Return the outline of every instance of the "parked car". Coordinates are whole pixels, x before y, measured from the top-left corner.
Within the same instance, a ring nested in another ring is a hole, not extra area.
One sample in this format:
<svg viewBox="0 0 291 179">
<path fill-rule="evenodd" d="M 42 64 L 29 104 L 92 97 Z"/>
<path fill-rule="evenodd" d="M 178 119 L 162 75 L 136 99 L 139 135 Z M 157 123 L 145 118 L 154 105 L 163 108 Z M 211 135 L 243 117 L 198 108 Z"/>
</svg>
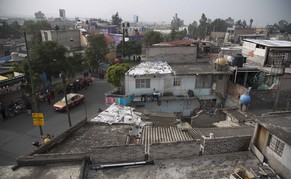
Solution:
<svg viewBox="0 0 291 179">
<path fill-rule="evenodd" d="M 70 108 L 79 104 L 83 102 L 84 102 L 85 98 L 86 97 L 82 94 L 72 93 L 68 93 L 70 94 L 67 94 L 68 107 Z M 60 101 L 56 102 L 53 106 L 56 111 L 65 111 L 66 109 L 66 104 L 65 97 L 63 97 Z"/>
</svg>

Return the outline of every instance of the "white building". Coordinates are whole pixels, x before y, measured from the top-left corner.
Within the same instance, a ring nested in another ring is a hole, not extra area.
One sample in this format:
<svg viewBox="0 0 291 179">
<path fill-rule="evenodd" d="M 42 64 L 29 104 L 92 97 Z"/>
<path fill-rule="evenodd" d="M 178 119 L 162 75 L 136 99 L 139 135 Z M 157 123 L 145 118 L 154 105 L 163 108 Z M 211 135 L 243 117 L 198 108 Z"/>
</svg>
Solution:
<svg viewBox="0 0 291 179">
<path fill-rule="evenodd" d="M 146 61 L 130 69 L 125 75 L 125 95 L 134 96 L 134 101 L 143 103 L 147 109 L 166 112 L 180 112 L 185 116 L 190 116 L 196 108 L 214 108 L 223 104 L 225 97 L 226 88 L 228 77 L 231 73 L 227 71 L 219 71 L 215 70 L 213 65 L 206 63 L 174 64 L 170 66 L 166 61 Z M 158 95 L 159 97 L 157 101 L 153 97 L 153 95 Z"/>
<path fill-rule="evenodd" d="M 282 113 L 277 113 L 273 112 L 275 113 L 270 113 L 261 117 L 256 125 L 256 127 L 251 145 L 251 149 L 260 160 L 267 163 L 279 174 L 284 178 L 290 178 L 291 174 L 291 119 L 290 112 Z"/>
</svg>

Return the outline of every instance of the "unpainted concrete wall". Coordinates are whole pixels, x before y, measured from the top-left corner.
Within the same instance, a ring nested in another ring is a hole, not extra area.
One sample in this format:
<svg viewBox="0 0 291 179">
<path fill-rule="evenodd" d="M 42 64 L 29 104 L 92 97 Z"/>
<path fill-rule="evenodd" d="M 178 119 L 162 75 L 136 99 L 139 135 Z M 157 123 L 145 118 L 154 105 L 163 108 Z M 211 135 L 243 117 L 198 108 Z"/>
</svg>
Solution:
<svg viewBox="0 0 291 179">
<path fill-rule="evenodd" d="M 195 61 L 197 58 L 197 47 L 195 46 L 189 46 L 187 47 L 155 47 L 147 48 L 146 53 L 146 57 L 149 58 L 160 58 L 165 57 L 164 61 L 165 60 L 168 61 L 168 58 L 172 57 L 170 56 L 175 56 L 175 62 L 180 61 L 183 59 L 191 60 Z M 146 60 L 151 60 L 149 59 L 148 59 Z"/>
<path fill-rule="evenodd" d="M 95 149 L 89 154 L 90 156 L 93 160 L 93 162 L 104 163 L 124 162 L 128 162 L 141 161 L 145 160 L 144 145 L 138 144 L 130 144 L 130 145 L 110 146 L 99 147 Z"/>
<path fill-rule="evenodd" d="M 155 160 L 158 159 L 176 158 L 183 157 L 195 156 L 199 155 L 200 147 L 200 140 L 195 140 L 197 141 L 181 141 L 165 143 L 154 143 L 150 145 L 149 154 L 151 159 Z"/>
<path fill-rule="evenodd" d="M 248 150 L 251 138 L 251 136 L 244 136 L 240 137 L 236 137 L 218 138 L 205 138 L 202 145 L 203 149 L 202 154 L 208 155 L 209 154 L 215 154 L 226 153 L 242 151 L 246 151 Z"/>
</svg>

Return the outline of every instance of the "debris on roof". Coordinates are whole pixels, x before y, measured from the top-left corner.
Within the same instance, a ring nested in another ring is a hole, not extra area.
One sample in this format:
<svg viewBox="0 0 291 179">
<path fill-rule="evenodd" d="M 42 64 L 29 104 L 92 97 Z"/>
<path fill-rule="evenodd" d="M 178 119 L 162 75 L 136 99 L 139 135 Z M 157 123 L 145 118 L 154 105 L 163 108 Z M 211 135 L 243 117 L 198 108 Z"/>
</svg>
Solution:
<svg viewBox="0 0 291 179">
<path fill-rule="evenodd" d="M 153 74 L 151 75 L 164 74 L 171 74 L 173 71 L 170 65 L 165 61 L 145 61 L 147 62 L 140 63 L 140 64 L 136 66 L 131 68 L 127 73 L 127 75 L 131 76 L 140 75 L 146 75 Z"/>
<path fill-rule="evenodd" d="M 91 118 L 91 122 L 99 122 L 111 124 L 121 123 L 122 124 L 135 124 L 143 127 L 144 123 L 141 119 L 141 113 L 137 112 L 133 112 L 134 108 L 128 106 L 124 106 L 113 103 L 111 106 L 110 106 L 105 110 L 100 113 L 95 117 L 92 120 Z"/>
<path fill-rule="evenodd" d="M 229 127 L 236 127 L 241 126 L 239 124 L 231 121 L 225 120 L 224 121 L 220 121 L 220 122 L 213 123 L 213 126 L 220 127 L 218 128 Z"/>
</svg>

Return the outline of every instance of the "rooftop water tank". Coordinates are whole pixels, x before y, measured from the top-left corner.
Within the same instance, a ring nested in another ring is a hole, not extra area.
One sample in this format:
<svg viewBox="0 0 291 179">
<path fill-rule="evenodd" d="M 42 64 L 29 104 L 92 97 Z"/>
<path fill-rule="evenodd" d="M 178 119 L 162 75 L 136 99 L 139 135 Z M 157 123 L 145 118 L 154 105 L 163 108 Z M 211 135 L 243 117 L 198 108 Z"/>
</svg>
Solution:
<svg viewBox="0 0 291 179">
<path fill-rule="evenodd" d="M 18 52 L 12 52 L 11 55 L 11 61 L 18 61 L 19 60 L 19 56 Z"/>
<path fill-rule="evenodd" d="M 244 59 L 244 57 L 240 54 L 238 54 L 234 56 L 234 59 L 233 59 L 231 64 L 232 66 L 243 67 Z"/>
<path fill-rule="evenodd" d="M 245 93 L 244 94 L 240 96 L 240 103 L 244 105 L 248 105 L 250 103 L 251 99 L 249 95 L 250 94 Z"/>
<path fill-rule="evenodd" d="M 229 55 L 228 54 L 227 59 L 229 63 L 230 64 L 231 64 L 234 58 L 233 56 Z"/>
<path fill-rule="evenodd" d="M 229 63 L 228 62 L 225 58 L 218 58 L 215 60 L 215 64 L 217 64 L 223 66 Z"/>
<path fill-rule="evenodd" d="M 228 60 L 224 58 L 217 58 L 214 63 L 215 63 L 215 69 L 218 71 L 226 71 L 228 68 Z"/>
</svg>

